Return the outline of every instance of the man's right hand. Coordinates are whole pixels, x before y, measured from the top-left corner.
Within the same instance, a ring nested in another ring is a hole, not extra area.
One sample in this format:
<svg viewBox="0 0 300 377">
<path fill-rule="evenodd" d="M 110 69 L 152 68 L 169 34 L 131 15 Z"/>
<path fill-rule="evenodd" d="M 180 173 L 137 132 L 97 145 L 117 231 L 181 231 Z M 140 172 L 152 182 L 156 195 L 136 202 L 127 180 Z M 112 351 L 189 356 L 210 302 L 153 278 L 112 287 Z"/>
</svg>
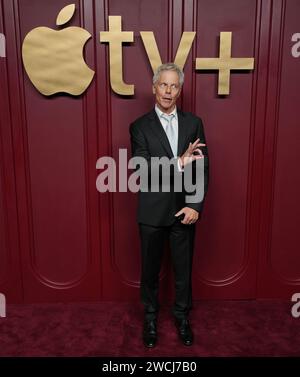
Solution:
<svg viewBox="0 0 300 377">
<path fill-rule="evenodd" d="M 199 143 L 200 139 L 199 138 L 193 143 L 189 143 L 189 146 L 186 151 L 179 159 L 181 167 L 182 168 L 195 160 L 199 159 L 204 158 L 204 156 L 200 148 L 198 147 L 205 146 L 207 144 Z M 196 152 L 198 152 L 197 156 L 193 154 Z"/>
</svg>

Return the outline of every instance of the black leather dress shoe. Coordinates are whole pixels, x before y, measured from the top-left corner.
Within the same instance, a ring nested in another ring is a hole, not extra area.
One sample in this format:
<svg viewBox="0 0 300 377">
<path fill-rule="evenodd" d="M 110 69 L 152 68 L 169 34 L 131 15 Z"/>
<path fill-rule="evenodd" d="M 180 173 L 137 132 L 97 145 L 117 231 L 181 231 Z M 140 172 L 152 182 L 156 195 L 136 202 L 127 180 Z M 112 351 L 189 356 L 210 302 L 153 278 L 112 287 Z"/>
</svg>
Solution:
<svg viewBox="0 0 300 377">
<path fill-rule="evenodd" d="M 148 320 L 144 322 L 143 337 L 143 341 L 145 346 L 149 348 L 153 348 L 156 344 L 157 338 L 157 333 L 156 322 L 157 321 L 153 320 L 148 321 Z"/>
<path fill-rule="evenodd" d="M 175 322 L 177 329 L 179 337 L 183 344 L 187 346 L 191 346 L 193 343 L 193 333 L 188 319 L 176 319 Z"/>
</svg>

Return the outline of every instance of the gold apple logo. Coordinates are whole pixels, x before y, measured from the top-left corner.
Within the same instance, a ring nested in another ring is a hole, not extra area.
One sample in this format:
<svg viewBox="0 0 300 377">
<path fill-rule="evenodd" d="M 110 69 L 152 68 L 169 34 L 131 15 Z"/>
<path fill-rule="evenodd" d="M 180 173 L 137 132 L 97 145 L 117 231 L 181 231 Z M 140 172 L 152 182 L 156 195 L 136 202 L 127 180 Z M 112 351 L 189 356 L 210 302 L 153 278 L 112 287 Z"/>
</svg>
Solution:
<svg viewBox="0 0 300 377">
<path fill-rule="evenodd" d="M 37 27 L 29 32 L 24 39 L 22 49 L 22 56 L 25 69 L 30 79 L 38 91 L 45 95 L 50 95 L 60 92 L 65 92 L 74 95 L 80 95 L 85 91 L 93 79 L 94 73 L 86 64 L 83 57 L 83 49 L 85 44 L 92 35 L 87 31 L 79 27 L 69 27 L 58 31 L 45 27 Z M 72 17 L 75 11 L 75 4 L 70 4 L 62 9 L 57 16 L 56 25 L 59 26 L 66 24 Z"/>
</svg>

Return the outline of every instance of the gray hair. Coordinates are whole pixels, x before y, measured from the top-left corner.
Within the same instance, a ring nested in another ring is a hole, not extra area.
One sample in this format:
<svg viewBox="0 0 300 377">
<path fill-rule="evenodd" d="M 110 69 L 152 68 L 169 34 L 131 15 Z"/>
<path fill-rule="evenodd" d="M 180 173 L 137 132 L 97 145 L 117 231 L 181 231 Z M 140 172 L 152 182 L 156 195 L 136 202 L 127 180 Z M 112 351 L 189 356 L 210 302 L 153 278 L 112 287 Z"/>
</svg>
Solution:
<svg viewBox="0 0 300 377">
<path fill-rule="evenodd" d="M 159 79 L 161 72 L 166 71 L 174 71 L 178 74 L 180 86 L 182 86 L 184 81 L 184 74 L 182 70 L 176 64 L 172 63 L 166 63 L 161 65 L 156 69 L 156 70 L 153 76 L 153 85 L 155 85 L 155 84 Z"/>
</svg>

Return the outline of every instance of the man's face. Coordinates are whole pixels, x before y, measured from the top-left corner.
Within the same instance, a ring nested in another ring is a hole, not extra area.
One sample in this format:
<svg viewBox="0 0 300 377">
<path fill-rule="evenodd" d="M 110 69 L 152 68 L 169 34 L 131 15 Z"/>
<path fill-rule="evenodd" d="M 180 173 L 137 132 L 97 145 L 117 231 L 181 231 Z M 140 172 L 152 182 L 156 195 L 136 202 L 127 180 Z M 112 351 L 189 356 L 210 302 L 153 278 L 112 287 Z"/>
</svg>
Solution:
<svg viewBox="0 0 300 377">
<path fill-rule="evenodd" d="M 178 74 L 174 71 L 168 70 L 170 71 L 162 71 L 158 80 L 153 86 L 153 93 L 155 96 L 157 104 L 161 111 L 166 113 L 170 113 L 174 110 L 176 103 L 177 99 L 179 96 L 181 91 L 181 87 L 179 83 L 179 78 Z"/>
</svg>

